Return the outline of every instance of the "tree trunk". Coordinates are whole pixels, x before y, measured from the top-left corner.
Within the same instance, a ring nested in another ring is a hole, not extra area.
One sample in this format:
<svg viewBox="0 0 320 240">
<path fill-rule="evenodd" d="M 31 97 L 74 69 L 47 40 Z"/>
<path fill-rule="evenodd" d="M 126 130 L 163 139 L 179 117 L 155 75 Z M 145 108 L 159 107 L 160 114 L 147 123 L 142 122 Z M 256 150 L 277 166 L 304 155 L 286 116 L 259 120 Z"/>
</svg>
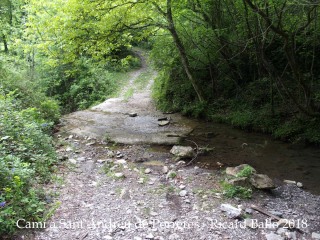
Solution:
<svg viewBox="0 0 320 240">
<path fill-rule="evenodd" d="M 4 49 L 5 53 L 8 53 L 9 51 L 7 42 L 6 37 L 7 36 L 3 35 L 3 39 Z"/>
<path fill-rule="evenodd" d="M 191 72 L 189 60 L 188 60 L 185 48 L 176 30 L 173 19 L 172 14 L 171 4 L 171 0 L 167 0 L 167 13 L 166 17 L 169 25 L 168 28 L 173 38 L 175 44 L 178 50 L 183 66 L 188 78 L 190 81 L 195 91 L 200 102 L 204 102 L 204 96 L 195 79 Z"/>
</svg>

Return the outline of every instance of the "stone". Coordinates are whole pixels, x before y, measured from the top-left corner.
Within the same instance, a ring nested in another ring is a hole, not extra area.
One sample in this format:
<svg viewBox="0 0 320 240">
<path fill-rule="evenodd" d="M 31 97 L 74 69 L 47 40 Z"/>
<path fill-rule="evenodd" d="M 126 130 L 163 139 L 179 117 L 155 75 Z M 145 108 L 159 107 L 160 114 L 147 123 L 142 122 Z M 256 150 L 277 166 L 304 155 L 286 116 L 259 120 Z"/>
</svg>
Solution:
<svg viewBox="0 0 320 240">
<path fill-rule="evenodd" d="M 86 161 L 86 158 L 84 157 L 80 157 L 76 160 L 79 162 L 83 162 Z"/>
<path fill-rule="evenodd" d="M 139 115 L 136 113 L 129 113 L 129 117 L 137 117 Z"/>
<path fill-rule="evenodd" d="M 253 174 L 250 178 L 250 182 L 255 188 L 260 189 L 274 189 L 275 187 L 275 185 L 272 179 L 270 179 L 267 175 L 261 174 Z"/>
<path fill-rule="evenodd" d="M 170 235 L 168 239 L 171 240 L 180 240 L 181 238 L 178 234 L 174 233 Z"/>
<path fill-rule="evenodd" d="M 187 187 L 185 185 L 181 185 L 178 187 L 182 190 L 183 190 Z"/>
<path fill-rule="evenodd" d="M 281 218 L 283 215 L 283 213 L 278 211 L 270 211 L 271 214 L 277 216 Z"/>
<path fill-rule="evenodd" d="M 134 240 L 144 240 L 140 237 L 136 237 L 138 236 L 134 237 Z"/>
<path fill-rule="evenodd" d="M 164 121 L 158 121 L 158 125 L 161 126 L 166 126 L 170 124 L 170 121 L 166 120 L 162 120 Z"/>
<path fill-rule="evenodd" d="M 221 204 L 220 208 L 223 212 L 227 212 L 226 213 L 229 218 L 238 218 L 240 217 L 242 213 L 241 209 L 236 208 L 229 204 Z"/>
<path fill-rule="evenodd" d="M 115 155 L 113 151 L 108 151 L 107 154 L 108 157 L 111 158 L 115 157 Z"/>
<path fill-rule="evenodd" d="M 301 182 L 297 182 L 296 186 L 297 184 L 297 187 L 302 188 L 303 188 L 303 184 Z"/>
<path fill-rule="evenodd" d="M 149 168 L 148 168 L 147 169 L 146 168 L 144 172 L 145 174 L 149 174 L 153 171 Z"/>
<path fill-rule="evenodd" d="M 175 164 L 177 167 L 181 167 L 187 164 L 186 163 L 185 161 L 180 161 Z"/>
<path fill-rule="evenodd" d="M 61 161 L 65 161 L 69 159 L 70 158 L 66 155 L 62 156 L 60 156 L 59 159 Z"/>
<path fill-rule="evenodd" d="M 180 197 L 184 197 L 187 196 L 188 192 L 185 190 L 181 190 L 183 191 L 180 191 L 179 195 Z"/>
<path fill-rule="evenodd" d="M 110 236 L 104 236 L 103 239 L 106 240 L 111 240 L 114 239 Z"/>
<path fill-rule="evenodd" d="M 248 187 L 250 185 L 247 177 L 239 177 L 241 178 L 237 178 L 229 180 L 228 183 L 232 184 L 231 185 L 244 187 Z"/>
<path fill-rule="evenodd" d="M 170 152 L 172 154 L 177 157 L 182 159 L 185 158 L 193 158 L 195 154 L 193 148 L 189 146 L 173 146 Z"/>
<path fill-rule="evenodd" d="M 296 182 L 297 181 L 288 180 L 284 180 L 284 183 L 290 184 L 294 184 L 295 186 Z"/>
<path fill-rule="evenodd" d="M 68 161 L 72 164 L 77 164 L 77 161 L 74 159 L 69 159 Z"/>
<path fill-rule="evenodd" d="M 285 236 L 285 235 L 288 231 L 288 229 L 284 228 L 279 228 L 276 232 L 276 234 L 283 236 Z"/>
<path fill-rule="evenodd" d="M 162 171 L 163 174 L 167 174 L 169 170 L 168 166 L 163 166 Z"/>
<path fill-rule="evenodd" d="M 237 177 L 237 176 L 243 169 L 247 167 L 251 167 L 253 169 L 253 173 L 256 173 L 256 170 L 249 165 L 247 164 L 244 164 L 240 165 L 236 167 L 227 167 L 226 170 L 226 174 L 231 175 Z"/>
<path fill-rule="evenodd" d="M 252 212 L 254 211 L 250 208 L 246 208 L 245 211 L 245 213 L 250 214 L 254 213 Z"/>
<path fill-rule="evenodd" d="M 265 235 L 267 240 L 284 240 L 286 239 L 281 236 L 274 233 L 270 233 Z"/>
<path fill-rule="evenodd" d="M 131 199 L 130 194 L 126 188 L 125 188 L 121 190 L 120 197 L 122 199 L 130 199 L 130 197 Z"/>
<path fill-rule="evenodd" d="M 122 173 L 116 173 L 113 175 L 117 178 L 123 178 L 126 176 Z"/>
<path fill-rule="evenodd" d="M 92 146 L 92 145 L 96 144 L 95 140 L 94 142 L 87 143 L 86 146 Z"/>
<path fill-rule="evenodd" d="M 316 239 L 319 240 L 320 238 L 320 233 L 314 232 L 313 232 L 311 236 L 312 239 Z"/>
<path fill-rule="evenodd" d="M 70 147 L 67 147 L 65 151 L 68 152 L 70 152 L 74 150 Z"/>
<path fill-rule="evenodd" d="M 151 233 L 148 234 L 148 236 L 147 234 L 145 238 L 148 239 L 154 239 L 154 235 Z"/>
<path fill-rule="evenodd" d="M 141 184 L 144 184 L 145 181 L 144 178 L 140 178 L 137 182 Z"/>
<path fill-rule="evenodd" d="M 248 227 L 254 229 L 258 227 L 258 224 L 256 220 L 252 219 L 245 219 L 244 222 L 246 227 Z"/>
<path fill-rule="evenodd" d="M 286 232 L 285 235 L 286 238 L 289 239 L 293 240 L 297 240 L 297 236 L 296 232 Z"/>
<path fill-rule="evenodd" d="M 127 164 L 127 161 L 123 159 L 118 159 L 120 160 L 115 161 L 116 164 L 123 165 Z"/>
</svg>

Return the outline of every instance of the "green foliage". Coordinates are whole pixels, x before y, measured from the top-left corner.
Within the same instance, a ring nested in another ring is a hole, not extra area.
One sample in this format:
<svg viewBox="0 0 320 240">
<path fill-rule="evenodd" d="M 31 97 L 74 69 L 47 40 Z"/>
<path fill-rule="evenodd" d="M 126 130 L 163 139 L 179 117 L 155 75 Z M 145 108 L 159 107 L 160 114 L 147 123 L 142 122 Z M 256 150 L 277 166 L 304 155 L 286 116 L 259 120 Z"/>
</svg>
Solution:
<svg viewBox="0 0 320 240">
<path fill-rule="evenodd" d="M 249 177 L 254 173 L 254 169 L 250 166 L 245 166 L 237 175 L 237 177 Z"/>
<path fill-rule="evenodd" d="M 50 172 L 56 160 L 56 155 L 52 144 L 52 140 L 44 131 L 44 127 L 34 109 L 27 109 L 21 112 L 21 107 L 13 97 L 2 93 L 0 96 L 0 130 L 1 134 L 0 145 L 0 176 L 1 180 L 0 185 L 0 202 L 3 206 L 0 209 L 0 224 L 1 222 L 0 234 L 11 233 L 15 232 L 15 222 L 21 218 L 32 221 L 37 221 L 43 216 L 44 208 L 44 204 L 39 196 L 39 190 L 34 189 L 35 184 L 41 182 L 50 180 Z"/>
<path fill-rule="evenodd" d="M 245 199 L 250 199 L 252 196 L 252 189 L 239 186 L 235 186 L 231 184 L 225 183 L 225 181 L 222 185 L 223 189 L 223 193 L 225 197 L 229 198 L 233 198 L 237 197 Z"/>
</svg>

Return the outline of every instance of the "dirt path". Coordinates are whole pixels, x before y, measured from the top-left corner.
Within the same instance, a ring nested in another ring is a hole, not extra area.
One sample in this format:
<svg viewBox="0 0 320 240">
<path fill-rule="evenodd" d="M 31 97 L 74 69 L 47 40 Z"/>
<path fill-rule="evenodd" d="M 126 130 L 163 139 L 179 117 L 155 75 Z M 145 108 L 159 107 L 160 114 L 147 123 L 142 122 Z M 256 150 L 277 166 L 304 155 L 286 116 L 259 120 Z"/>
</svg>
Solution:
<svg viewBox="0 0 320 240">
<path fill-rule="evenodd" d="M 129 240 L 152 239 L 175 240 L 244 239 L 249 240 L 270 239 L 310 239 L 320 232 L 320 198 L 291 185 L 283 185 L 270 192 L 255 191 L 251 200 L 232 199 L 223 198 L 223 189 L 220 183 L 226 176 L 223 170 L 208 170 L 195 165 L 186 167 L 184 162 L 176 162 L 169 153 L 170 147 L 155 147 L 153 143 L 172 144 L 179 138 L 171 138 L 167 135 L 184 135 L 190 131 L 189 122 L 178 115 L 172 115 L 172 124 L 162 128 L 157 125 L 157 118 L 163 114 L 155 110 L 150 97 L 150 88 L 146 87 L 142 92 L 135 91 L 132 97 L 127 101 L 122 97 L 108 100 L 101 104 L 88 110 L 74 113 L 65 117 L 66 123 L 57 139 L 59 144 L 58 153 L 65 161 L 61 166 L 53 184 L 48 187 L 51 192 L 47 199 L 57 209 L 51 219 L 46 222 L 46 229 L 36 231 L 20 239 L 51 240 L 103 240 L 114 239 Z M 296 222 L 304 233 L 267 224 L 269 218 L 249 208 L 252 203 Z M 244 216 L 261 223 L 258 228 L 253 229 L 245 225 L 245 220 L 228 218 L 219 208 L 223 202 L 244 209 Z M 148 68 L 146 66 L 131 74 L 131 84 Z M 127 116 L 128 112 L 135 112 L 139 115 L 134 118 Z M 126 145 L 110 143 L 109 139 Z M 189 123 L 183 126 L 180 122 Z"/>
<path fill-rule="evenodd" d="M 87 136 L 96 138 L 102 140 L 109 140 L 117 143 L 130 144 L 154 144 L 171 145 L 179 142 L 181 136 L 188 134 L 193 129 L 188 125 L 191 125 L 191 121 L 176 114 L 170 114 L 171 124 L 163 127 L 158 127 L 158 119 L 165 116 L 163 113 L 156 110 L 151 98 L 151 88 L 156 72 L 149 68 L 142 54 L 143 53 L 139 53 L 142 58 L 142 68 L 131 73 L 128 85 L 124 87 L 119 97 L 109 99 L 102 103 L 87 110 L 73 113 L 64 117 L 65 125 L 60 131 L 65 134 L 75 134 L 79 136 Z M 146 79 L 142 79 L 142 88 L 138 89 L 135 82 L 144 75 Z M 131 89 L 134 94 L 126 99 L 126 93 Z M 130 117 L 129 113 L 136 113 L 137 117 Z"/>
</svg>

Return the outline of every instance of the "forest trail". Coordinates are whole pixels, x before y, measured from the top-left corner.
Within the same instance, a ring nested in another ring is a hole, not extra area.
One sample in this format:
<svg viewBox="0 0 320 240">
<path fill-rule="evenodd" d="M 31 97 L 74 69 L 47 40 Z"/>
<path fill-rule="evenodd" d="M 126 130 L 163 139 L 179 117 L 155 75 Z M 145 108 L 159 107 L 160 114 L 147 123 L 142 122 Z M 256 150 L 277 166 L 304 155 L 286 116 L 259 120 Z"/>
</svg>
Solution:
<svg viewBox="0 0 320 240">
<path fill-rule="evenodd" d="M 213 170 L 196 161 L 194 166 L 186 166 L 186 162 L 182 161 L 177 162 L 169 152 L 170 146 L 157 146 L 153 144 L 172 144 L 180 139 L 176 137 L 168 137 L 168 134 L 187 134 L 191 129 L 192 122 L 176 114 L 171 115 L 171 125 L 163 127 L 158 126 L 157 119 L 164 115 L 155 109 L 151 99 L 150 87 L 154 78 L 148 79 L 141 89 L 136 88 L 137 79 L 149 69 L 145 64 L 141 69 L 131 73 L 130 86 L 125 87 L 120 97 L 107 100 L 101 104 L 90 109 L 73 113 L 64 117 L 65 125 L 57 135 L 57 152 L 63 162 L 58 166 L 59 170 L 53 174 L 54 181 L 47 188 L 48 194 L 46 200 L 54 210 L 45 223 L 45 229 L 28 231 L 16 239 L 33 240 L 130 240 L 219 240 L 232 239 L 263 240 L 275 236 L 273 239 L 284 239 L 289 234 L 294 239 L 312 239 L 310 234 L 320 232 L 320 221 L 319 210 L 320 196 L 315 196 L 293 185 L 281 185 L 271 192 L 255 191 L 251 199 L 229 199 L 224 197 L 225 190 L 221 184 L 227 178 L 222 169 Z M 283 218 L 299 220 L 306 234 L 281 228 L 264 226 L 253 229 L 245 221 L 232 219 L 220 210 L 222 204 L 229 204 L 245 209 L 247 217 L 262 224 L 266 223 L 266 216 L 249 208 L 253 205 L 262 206 L 265 210 L 283 213 Z M 134 91 L 131 97 L 125 97 L 132 86 Z M 137 112 L 138 116 L 130 117 L 127 113 Z M 216 155 L 212 161 L 216 162 L 220 155 Z M 117 142 L 123 144 L 115 144 L 109 141 Z"/>
<path fill-rule="evenodd" d="M 108 99 L 104 102 L 87 110 L 75 112 L 65 116 L 63 119 L 65 126 L 61 128 L 61 132 L 67 134 L 75 134 L 79 136 L 86 136 L 96 138 L 102 140 L 107 140 L 118 143 L 127 144 L 144 144 L 148 143 L 152 144 L 171 145 L 179 142 L 181 136 L 187 135 L 192 129 L 190 126 L 191 121 L 186 119 L 177 114 L 171 114 L 167 117 L 161 112 L 156 110 L 151 97 L 151 87 L 155 78 L 157 73 L 149 67 L 142 52 L 136 52 L 141 57 L 142 67 L 130 73 L 128 83 L 122 90 L 119 97 Z M 169 117 L 171 120 L 169 125 L 160 127 L 158 124 L 158 118 Z M 136 114 L 136 117 L 130 117 L 130 114 Z"/>
</svg>

